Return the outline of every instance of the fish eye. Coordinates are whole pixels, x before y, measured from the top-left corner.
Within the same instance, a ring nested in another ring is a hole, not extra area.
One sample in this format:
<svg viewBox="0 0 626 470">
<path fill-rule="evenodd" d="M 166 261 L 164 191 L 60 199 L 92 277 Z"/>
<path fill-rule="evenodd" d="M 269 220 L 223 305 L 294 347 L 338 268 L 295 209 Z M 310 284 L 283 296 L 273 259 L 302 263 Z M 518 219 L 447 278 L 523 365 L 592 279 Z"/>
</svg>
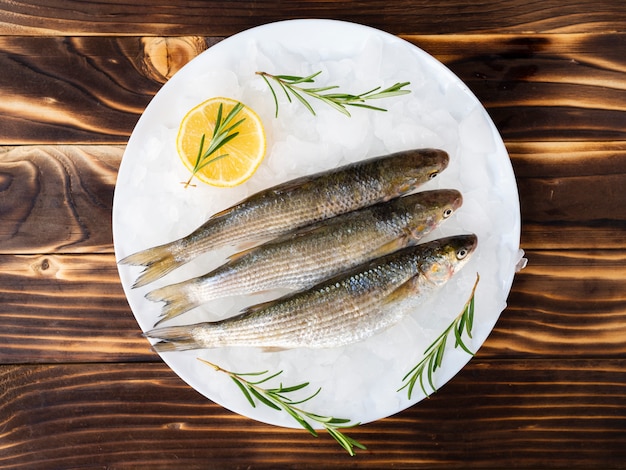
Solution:
<svg viewBox="0 0 626 470">
<path fill-rule="evenodd" d="M 443 217 L 446 218 L 450 217 L 452 215 L 453 211 L 451 208 L 446 208 L 443 213 Z"/>
<path fill-rule="evenodd" d="M 465 258 L 468 254 L 469 252 L 470 251 L 465 248 L 461 248 L 457 251 L 456 255 L 457 259 L 461 260 Z"/>
<path fill-rule="evenodd" d="M 436 170 L 432 172 L 429 175 L 429 179 L 431 180 L 438 176 L 439 172 L 440 171 Z"/>
</svg>

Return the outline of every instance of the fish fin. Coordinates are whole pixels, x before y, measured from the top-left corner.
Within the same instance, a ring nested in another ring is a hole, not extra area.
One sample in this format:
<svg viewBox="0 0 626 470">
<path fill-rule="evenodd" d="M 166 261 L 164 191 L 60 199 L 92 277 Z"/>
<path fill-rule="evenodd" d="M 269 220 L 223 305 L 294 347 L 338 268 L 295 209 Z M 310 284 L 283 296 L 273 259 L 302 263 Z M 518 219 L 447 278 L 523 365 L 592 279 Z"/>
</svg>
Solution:
<svg viewBox="0 0 626 470">
<path fill-rule="evenodd" d="M 387 255 L 400 249 L 406 246 L 408 238 L 406 236 L 402 236 L 380 246 L 375 250 L 369 254 L 369 258 L 375 258 Z"/>
<path fill-rule="evenodd" d="M 232 317 L 228 317 L 232 319 L 253 315 L 254 315 L 276 304 L 283 302 L 287 298 L 301 291 L 294 291 L 286 294 L 280 297 L 262 302 L 252 305 L 246 307 L 242 309 L 239 313 Z"/>
<path fill-rule="evenodd" d="M 287 348 L 280 347 L 276 346 L 268 346 L 266 347 L 262 347 L 260 348 L 262 352 L 267 353 L 275 352 L 279 352 L 287 350 Z"/>
<path fill-rule="evenodd" d="M 270 300 L 253 305 L 246 307 L 242 310 L 241 310 L 237 316 L 252 315 L 273 305 L 280 302 L 283 298 L 276 299 Z"/>
<path fill-rule="evenodd" d="M 316 223 L 302 227 L 299 227 L 283 234 L 280 234 L 272 238 L 267 237 L 254 240 L 246 241 L 237 244 L 236 247 L 239 251 L 231 255 L 226 259 L 229 261 L 236 261 L 243 257 L 248 255 L 258 248 L 273 245 L 278 245 L 287 241 L 296 239 L 307 235 L 311 232 L 319 228 L 320 224 Z"/>
<path fill-rule="evenodd" d="M 271 239 L 268 237 L 261 237 L 253 239 L 247 240 L 243 240 L 234 244 L 235 249 L 239 251 L 230 256 L 235 256 L 241 251 L 250 251 L 255 248 L 259 247 L 261 244 L 265 243 Z"/>
<path fill-rule="evenodd" d="M 176 351 L 180 351 L 196 349 L 200 348 L 194 340 L 183 340 L 175 342 L 160 341 L 152 346 L 154 350 L 158 353 Z"/>
<path fill-rule="evenodd" d="M 228 262 L 233 262 L 238 260 L 248 255 L 256 249 L 258 247 L 253 245 L 253 246 L 247 248 L 243 247 L 242 246 L 242 250 L 228 256 L 227 259 Z"/>
<path fill-rule="evenodd" d="M 180 283 L 170 285 L 156 289 L 147 293 L 145 297 L 149 300 L 156 302 L 160 301 L 165 302 L 161 312 L 161 318 L 155 324 L 155 326 L 162 322 L 176 317 L 198 306 L 199 302 L 190 298 L 189 291 L 189 287 L 194 281 L 185 281 Z"/>
<path fill-rule="evenodd" d="M 193 330 L 199 325 L 188 325 L 165 327 L 153 329 L 144 333 L 144 337 L 159 339 L 162 340 L 152 346 L 158 352 L 179 351 L 196 349 L 200 349 L 204 347 L 193 337 Z"/>
<path fill-rule="evenodd" d="M 227 208 L 211 215 L 208 220 L 211 220 L 219 218 L 227 215 L 233 212 L 238 206 L 239 205 L 235 205 Z"/>
<path fill-rule="evenodd" d="M 415 245 L 421 237 L 418 237 L 408 229 L 405 229 L 401 235 L 395 239 L 388 242 L 382 245 L 375 250 L 372 254 L 376 257 L 380 257 L 394 252 L 402 248 Z"/>
<path fill-rule="evenodd" d="M 273 194 L 278 196 L 290 193 L 292 191 L 300 188 L 304 185 L 309 184 L 311 180 L 316 176 L 314 175 L 306 175 L 283 182 L 269 189 Z"/>
<path fill-rule="evenodd" d="M 383 306 L 387 306 L 406 299 L 409 295 L 414 295 L 418 292 L 416 284 L 414 281 L 414 276 L 399 286 L 383 299 L 382 304 Z"/>
<path fill-rule="evenodd" d="M 173 243 L 166 244 L 146 249 L 128 256 L 119 261 L 119 264 L 141 266 L 145 266 L 144 270 L 138 277 L 132 287 L 136 288 L 144 286 L 164 276 L 184 263 L 185 259 L 175 259 L 172 251 Z"/>
</svg>

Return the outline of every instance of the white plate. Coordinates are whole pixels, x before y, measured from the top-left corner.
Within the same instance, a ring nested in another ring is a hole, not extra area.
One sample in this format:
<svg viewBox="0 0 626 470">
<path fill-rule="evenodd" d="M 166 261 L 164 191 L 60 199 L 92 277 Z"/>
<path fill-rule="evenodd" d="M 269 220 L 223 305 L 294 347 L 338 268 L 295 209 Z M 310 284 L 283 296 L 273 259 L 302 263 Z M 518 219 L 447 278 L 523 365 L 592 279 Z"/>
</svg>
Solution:
<svg viewBox="0 0 626 470">
<path fill-rule="evenodd" d="M 305 392 L 323 388 L 317 397 L 301 406 L 319 414 L 346 418 L 365 423 L 395 414 L 425 397 L 418 389 L 409 401 L 406 391 L 398 392 L 404 375 L 421 360 L 424 351 L 461 311 L 479 272 L 481 279 L 476 293 L 474 337 L 466 342 L 475 352 L 487 338 L 505 305 L 519 257 L 520 216 L 516 182 L 504 144 L 482 105 L 461 81 L 444 66 L 422 50 L 390 34 L 356 24 L 324 20 L 294 20 L 265 25 L 237 34 L 215 45 L 190 62 L 160 89 L 141 117 L 129 141 L 118 175 L 113 211 L 113 230 L 117 260 L 134 252 L 187 235 L 212 214 L 265 187 L 298 176 L 359 159 L 410 148 L 437 147 L 450 152 L 450 167 L 422 189 L 455 188 L 463 192 L 464 206 L 428 239 L 463 233 L 476 233 L 480 245 L 470 262 L 439 294 L 396 326 L 364 342 L 342 348 L 319 351 L 303 349 L 280 352 L 261 352 L 251 347 L 164 353 L 161 358 L 185 381 L 208 398 L 237 413 L 271 424 L 299 427 L 288 415 L 260 405 L 253 409 L 229 378 L 197 360 L 199 356 L 235 372 L 284 371 L 280 378 L 267 385 L 311 383 Z M 235 98 L 254 108 L 263 120 L 268 138 L 268 156 L 256 174 L 244 185 L 230 189 L 213 188 L 203 185 L 185 190 L 180 183 L 189 177 L 175 151 L 175 138 L 179 122 L 192 106 L 215 95 Z M 279 117 L 274 117 L 274 102 L 265 82 L 254 73 L 259 70 L 280 74 L 305 75 L 322 70 L 315 83 L 339 85 L 342 92 L 360 93 L 374 87 L 409 81 L 411 94 L 372 103 L 387 108 L 388 112 L 351 108 L 352 117 L 347 117 L 321 103 L 312 102 L 318 116 L 311 115 L 299 102 L 289 103 L 280 95 Z M 228 250 L 208 254 L 152 284 L 140 289 L 130 289 L 141 268 L 119 265 L 119 273 L 130 305 L 143 332 L 152 328 L 159 315 L 161 305 L 143 298 L 148 290 L 204 273 L 222 263 Z M 262 300 L 262 295 L 216 301 L 179 317 L 172 324 L 188 323 L 235 314 L 242 306 Z M 448 382 L 471 358 L 449 342 L 442 367 L 434 374 L 437 388 Z"/>
</svg>

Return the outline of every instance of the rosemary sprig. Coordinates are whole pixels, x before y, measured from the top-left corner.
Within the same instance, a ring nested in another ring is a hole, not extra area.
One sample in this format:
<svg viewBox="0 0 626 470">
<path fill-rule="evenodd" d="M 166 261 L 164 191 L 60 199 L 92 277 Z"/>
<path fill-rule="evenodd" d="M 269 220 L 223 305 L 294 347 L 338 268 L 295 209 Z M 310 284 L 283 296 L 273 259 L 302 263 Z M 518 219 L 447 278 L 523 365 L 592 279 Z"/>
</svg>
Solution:
<svg viewBox="0 0 626 470">
<path fill-rule="evenodd" d="M 261 385 L 280 375 L 282 371 L 268 375 L 268 371 L 245 373 L 238 373 L 224 369 L 206 360 L 198 359 L 218 371 L 228 375 L 241 391 L 252 407 L 256 407 L 257 401 L 277 411 L 285 411 L 301 426 L 314 436 L 318 438 L 318 434 L 308 420 L 320 423 L 324 428 L 351 456 L 355 456 L 355 448 L 366 450 L 365 446 L 356 440 L 347 436 L 340 430 L 356 426 L 360 423 L 349 424 L 351 419 L 324 416 L 303 410 L 297 406 L 312 399 L 320 393 L 321 388 L 304 399 L 294 400 L 286 395 L 301 390 L 310 384 L 307 382 L 291 386 L 285 386 L 281 383 L 277 388 L 265 388 Z M 259 377 L 256 381 L 250 378 Z"/>
<path fill-rule="evenodd" d="M 284 92 L 289 102 L 292 102 L 292 96 L 302 103 L 312 114 L 316 114 L 312 106 L 306 99 L 305 95 L 322 101 L 345 115 L 350 116 L 346 106 L 355 106 L 380 111 L 386 111 L 386 109 L 366 104 L 366 100 L 373 100 L 408 94 L 410 90 L 402 89 L 411 82 L 399 82 L 381 91 L 380 86 L 359 94 L 335 93 L 324 93 L 338 88 L 338 86 L 312 87 L 304 87 L 300 84 L 314 83 L 314 79 L 323 72 L 320 71 L 307 76 L 277 75 L 270 74 L 266 72 L 259 71 L 255 73 L 262 77 L 268 86 L 273 96 L 276 110 L 275 114 L 277 118 L 279 108 L 277 95 L 271 84 L 270 79 L 276 82 Z"/>
<path fill-rule="evenodd" d="M 203 168 L 212 163 L 229 155 L 223 154 L 215 156 L 213 155 L 226 144 L 235 138 L 240 133 L 237 131 L 233 132 L 233 130 L 246 120 L 243 118 L 232 124 L 231 123 L 239 112 L 244 108 L 243 104 L 238 102 L 222 120 L 223 106 L 220 102 L 213 132 L 207 148 L 204 149 L 206 134 L 202 134 L 197 155 L 191 175 L 187 181 L 183 183 L 186 189 L 190 184 L 195 174 Z"/>
<path fill-rule="evenodd" d="M 437 391 L 434 384 L 433 375 L 437 369 L 441 366 L 449 334 L 453 331 L 455 338 L 455 348 L 460 347 L 466 352 L 473 356 L 474 354 L 464 343 L 462 338 L 464 331 L 470 339 L 472 336 L 471 331 L 473 327 L 474 313 L 474 300 L 476 288 L 480 278 L 478 274 L 469 299 L 466 303 L 462 311 L 425 351 L 423 359 L 406 374 L 401 382 L 406 382 L 397 392 L 407 388 L 407 393 L 408 399 L 411 399 L 414 387 L 418 380 L 423 393 L 427 396 Z M 431 391 L 429 394 L 426 389 L 424 376 L 425 372 L 427 381 Z"/>
</svg>

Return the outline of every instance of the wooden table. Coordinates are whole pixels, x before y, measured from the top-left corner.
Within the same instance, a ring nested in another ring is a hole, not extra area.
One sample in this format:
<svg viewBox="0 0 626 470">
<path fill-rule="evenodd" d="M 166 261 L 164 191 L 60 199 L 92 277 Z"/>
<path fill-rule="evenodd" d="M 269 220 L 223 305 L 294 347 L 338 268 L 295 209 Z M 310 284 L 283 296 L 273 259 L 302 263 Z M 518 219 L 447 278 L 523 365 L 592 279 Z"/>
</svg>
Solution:
<svg viewBox="0 0 626 470">
<path fill-rule="evenodd" d="M 626 468 L 626 35 L 626 4 L 611 0 L 549 1 L 416 1 L 181 2 L 174 7 L 169 0 L 144 2 L 39 0 L 39 5 L 0 1 L 0 209 L 0 469 L 133 468 Z M 522 213 L 522 246 L 530 263 L 515 279 L 507 308 L 484 346 L 466 368 L 431 398 L 393 417 L 353 429 L 349 434 L 369 447 L 350 458 L 326 433 L 315 439 L 304 431 L 274 428 L 228 412 L 184 384 L 148 347 L 128 306 L 118 278 L 112 244 L 111 211 L 117 171 L 131 130 L 152 96 L 186 61 L 227 36 L 270 21 L 306 17 L 342 19 L 369 25 L 403 37 L 435 56 L 466 82 L 488 110 L 505 141 L 518 181 Z"/>
</svg>

